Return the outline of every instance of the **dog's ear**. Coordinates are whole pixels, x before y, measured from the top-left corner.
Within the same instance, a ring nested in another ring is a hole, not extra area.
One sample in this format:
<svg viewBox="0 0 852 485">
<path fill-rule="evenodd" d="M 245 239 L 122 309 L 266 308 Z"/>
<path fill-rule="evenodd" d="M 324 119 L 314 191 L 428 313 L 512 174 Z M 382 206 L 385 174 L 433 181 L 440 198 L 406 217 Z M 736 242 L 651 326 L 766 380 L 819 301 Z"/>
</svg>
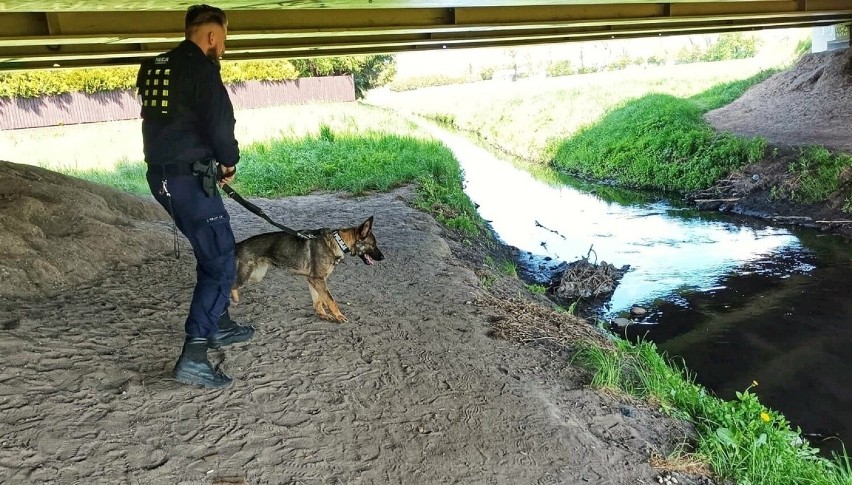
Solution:
<svg viewBox="0 0 852 485">
<path fill-rule="evenodd" d="M 373 216 L 370 216 L 366 221 L 359 226 L 357 231 L 359 239 L 363 239 L 367 237 L 371 230 L 373 222 Z"/>
</svg>

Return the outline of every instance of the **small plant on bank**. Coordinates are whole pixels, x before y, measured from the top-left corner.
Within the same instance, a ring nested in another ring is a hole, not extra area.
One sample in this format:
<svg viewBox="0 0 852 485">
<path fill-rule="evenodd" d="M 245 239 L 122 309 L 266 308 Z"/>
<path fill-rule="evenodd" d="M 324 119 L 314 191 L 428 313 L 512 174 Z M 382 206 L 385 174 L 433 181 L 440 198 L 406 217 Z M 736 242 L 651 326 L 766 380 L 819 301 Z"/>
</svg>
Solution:
<svg viewBox="0 0 852 485">
<path fill-rule="evenodd" d="M 514 277 L 518 277 L 517 270 L 517 266 L 515 262 L 509 260 L 501 262 L 500 269 L 502 273 L 508 276 Z"/>
<path fill-rule="evenodd" d="M 499 265 L 491 255 L 486 255 L 484 261 L 483 268 L 477 271 L 481 286 L 486 290 L 490 290 L 495 285 L 499 278 L 496 273 L 498 269 Z"/>
<path fill-rule="evenodd" d="M 657 350 L 653 343 L 641 341 L 634 345 L 622 339 L 617 339 L 614 351 L 591 345 L 581 346 L 574 360 L 593 372 L 592 386 L 619 391 L 659 404 L 664 411 L 675 417 L 688 420 L 695 425 L 699 435 L 694 454 L 709 463 L 716 475 L 724 479 L 732 479 L 741 484 L 817 484 L 836 485 L 852 483 L 852 469 L 849 457 L 845 454 L 830 460 L 817 456 L 818 451 L 810 446 L 783 416 L 763 406 L 752 389 L 757 382 L 743 392 L 738 392 L 734 401 L 724 401 L 711 395 L 684 370 L 669 363 Z"/>
<path fill-rule="evenodd" d="M 498 277 L 489 271 L 481 271 L 478 275 L 479 280 L 481 285 L 483 289 L 490 290 L 494 286 L 497 281 Z"/>
<path fill-rule="evenodd" d="M 573 315 L 577 315 L 577 308 L 580 301 L 579 299 L 570 304 L 566 310 L 569 314 Z"/>
<path fill-rule="evenodd" d="M 517 277 L 517 266 L 514 261 L 508 260 L 495 261 L 493 257 L 489 255 L 486 255 L 484 263 L 486 268 L 492 271 L 500 273 L 507 276 Z"/>
<path fill-rule="evenodd" d="M 546 286 L 539 284 L 527 284 L 526 286 L 529 291 L 534 294 L 541 295 L 542 295 L 546 294 L 547 288 Z"/>
<path fill-rule="evenodd" d="M 839 189 L 844 179 L 852 175 L 852 156 L 839 153 L 835 154 L 822 147 L 814 146 L 803 149 L 797 159 L 790 163 L 788 170 L 795 177 L 789 185 L 790 198 L 795 201 L 805 203 L 811 203 L 825 200 Z M 846 177 L 843 176 L 846 171 Z"/>
</svg>

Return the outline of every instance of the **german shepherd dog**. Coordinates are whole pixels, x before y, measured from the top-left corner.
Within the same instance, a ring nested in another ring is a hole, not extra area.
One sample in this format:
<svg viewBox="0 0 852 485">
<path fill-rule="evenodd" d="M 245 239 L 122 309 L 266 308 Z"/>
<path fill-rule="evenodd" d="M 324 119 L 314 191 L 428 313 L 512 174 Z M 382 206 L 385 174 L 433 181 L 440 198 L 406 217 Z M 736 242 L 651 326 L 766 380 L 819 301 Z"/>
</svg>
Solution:
<svg viewBox="0 0 852 485">
<path fill-rule="evenodd" d="M 300 233 L 313 235 L 313 239 L 304 239 L 282 232 L 265 233 L 251 237 L 238 243 L 236 247 L 237 274 L 235 282 L 231 290 L 231 299 L 235 302 L 239 302 L 239 289 L 247 283 L 260 282 L 265 275 L 270 266 L 276 266 L 307 278 L 314 309 L 318 316 L 323 319 L 342 323 L 347 321 L 327 288 L 327 279 L 337 264 L 343 261 L 346 253 L 359 257 L 367 266 L 384 259 L 372 230 L 373 216 L 357 227 L 334 229 L 327 228 L 303 231 Z"/>
</svg>

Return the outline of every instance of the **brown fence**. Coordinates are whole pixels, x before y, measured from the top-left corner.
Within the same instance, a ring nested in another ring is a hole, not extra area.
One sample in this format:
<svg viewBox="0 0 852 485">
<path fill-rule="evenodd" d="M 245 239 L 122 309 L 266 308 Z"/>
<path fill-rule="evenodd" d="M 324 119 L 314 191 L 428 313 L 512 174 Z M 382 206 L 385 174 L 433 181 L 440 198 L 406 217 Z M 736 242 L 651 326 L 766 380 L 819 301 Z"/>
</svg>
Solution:
<svg viewBox="0 0 852 485">
<path fill-rule="evenodd" d="M 4 130 L 132 119 L 139 118 L 140 106 L 134 90 L 123 90 L 91 94 L 75 93 L 28 99 L 0 99 L 0 129 Z M 352 76 L 333 76 L 304 78 L 291 81 L 251 81 L 227 86 L 235 109 L 251 109 L 293 104 L 303 104 L 311 102 L 346 102 L 355 100 L 354 80 Z"/>
</svg>

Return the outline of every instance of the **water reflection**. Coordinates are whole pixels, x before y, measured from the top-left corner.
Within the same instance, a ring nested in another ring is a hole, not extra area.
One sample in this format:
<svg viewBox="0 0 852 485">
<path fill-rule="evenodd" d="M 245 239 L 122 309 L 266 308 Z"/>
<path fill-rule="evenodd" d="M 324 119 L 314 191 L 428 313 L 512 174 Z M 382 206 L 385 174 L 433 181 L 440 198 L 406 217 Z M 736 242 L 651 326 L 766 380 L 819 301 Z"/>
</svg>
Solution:
<svg viewBox="0 0 852 485">
<path fill-rule="evenodd" d="M 491 153 L 461 136 L 430 127 L 455 153 L 465 172 L 466 193 L 480 206 L 479 211 L 506 243 L 527 251 L 565 261 L 572 261 L 588 254 L 591 247 L 599 259 L 618 266 L 630 265 L 631 269 L 619 284 L 608 305 L 605 316 L 610 316 L 626 310 L 635 304 L 649 305 L 657 299 L 685 302 L 675 296 L 684 291 L 702 291 L 717 286 L 724 275 L 748 265 L 772 260 L 777 253 L 799 254 L 804 251 L 799 240 L 786 229 L 769 227 L 753 222 L 734 222 L 654 201 L 641 200 L 625 205 L 608 201 L 600 195 L 584 192 L 562 185 L 549 185 L 497 158 Z M 804 272 L 811 268 L 805 264 L 791 264 L 774 271 Z"/>
</svg>

